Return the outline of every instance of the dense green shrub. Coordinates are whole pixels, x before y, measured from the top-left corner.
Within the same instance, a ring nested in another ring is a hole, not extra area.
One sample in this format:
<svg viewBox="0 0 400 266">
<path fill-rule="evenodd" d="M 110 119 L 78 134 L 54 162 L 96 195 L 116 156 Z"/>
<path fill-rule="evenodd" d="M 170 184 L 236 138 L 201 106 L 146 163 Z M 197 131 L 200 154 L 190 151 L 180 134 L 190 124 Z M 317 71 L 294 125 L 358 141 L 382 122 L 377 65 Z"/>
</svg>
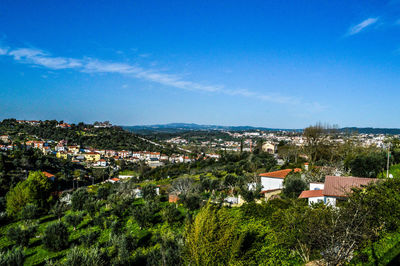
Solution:
<svg viewBox="0 0 400 266">
<path fill-rule="evenodd" d="M 97 189 L 96 197 L 99 199 L 103 200 L 107 199 L 107 198 L 110 194 L 111 190 L 110 188 L 105 186 L 102 186 Z"/>
<path fill-rule="evenodd" d="M 6 252 L 4 252 L 0 251 L 0 265 L 3 266 L 22 266 L 24 263 L 25 257 L 23 249 L 20 247 L 16 247 L 18 248 L 13 248 L 13 249 Z"/>
<path fill-rule="evenodd" d="M 124 229 L 124 226 L 121 220 L 120 219 L 116 219 L 118 220 L 113 221 L 110 226 L 111 232 L 111 234 L 113 234 L 117 235 L 122 233 Z"/>
<path fill-rule="evenodd" d="M 79 188 L 79 189 L 75 191 L 72 195 L 71 200 L 72 208 L 74 211 L 78 211 L 83 210 L 85 205 L 91 198 L 89 194 L 86 189 L 87 188 Z"/>
<path fill-rule="evenodd" d="M 303 191 L 308 189 L 308 185 L 302 177 L 300 173 L 292 173 L 285 178 L 283 182 L 283 191 L 282 191 L 284 195 L 290 198 L 298 198 L 298 197 L 301 193 Z"/>
<path fill-rule="evenodd" d="M 148 227 L 157 222 L 157 218 L 159 217 L 156 216 L 157 212 L 161 209 L 158 203 L 153 201 L 148 201 L 143 205 L 137 206 L 134 208 L 132 213 L 134 218 L 141 228 Z"/>
<path fill-rule="evenodd" d="M 111 263 L 114 265 L 132 265 L 132 261 L 131 252 L 138 247 L 138 239 L 130 235 L 122 235 L 124 234 L 118 235 L 112 234 L 107 244 L 108 244 L 109 250 L 110 251 L 109 255 L 112 259 L 111 258 Z"/>
<path fill-rule="evenodd" d="M 27 247 L 29 244 L 30 239 L 35 235 L 38 226 L 32 225 L 28 226 L 21 226 L 13 227 L 9 228 L 8 233 L 7 231 L 7 236 L 11 241 L 15 241 L 16 245 L 19 246 Z"/>
<path fill-rule="evenodd" d="M 357 156 L 349 160 L 345 161 L 345 165 L 348 170 L 350 170 L 353 176 L 363 177 L 367 177 L 376 178 L 379 174 L 381 172 L 385 169 L 386 163 L 386 154 L 382 152 L 380 153 L 358 154 Z"/>
<path fill-rule="evenodd" d="M 16 186 L 9 190 L 6 196 L 7 206 L 7 212 L 11 215 L 15 215 L 19 213 L 27 204 L 31 203 L 36 205 L 42 208 L 47 207 L 47 199 L 49 198 L 51 189 L 51 184 L 41 171 L 37 171 L 35 172 L 31 172 L 26 180 L 19 182 Z"/>
<path fill-rule="evenodd" d="M 82 222 L 83 218 L 83 217 L 82 213 L 78 213 L 76 214 L 70 214 L 65 216 L 65 222 L 71 226 L 72 226 L 75 231 L 76 229 L 76 227 Z"/>
<path fill-rule="evenodd" d="M 153 200 L 157 196 L 156 191 L 156 186 L 153 184 L 149 184 L 142 187 L 142 195 L 145 200 Z"/>
<path fill-rule="evenodd" d="M 106 261 L 103 254 L 101 253 L 100 249 L 96 248 L 83 249 L 75 246 L 76 247 L 71 248 L 67 254 L 64 262 L 63 265 L 74 266 L 92 266 L 97 265 L 95 266 L 109 265 Z"/>
<path fill-rule="evenodd" d="M 190 193 L 182 195 L 179 198 L 179 202 L 183 204 L 184 206 L 190 210 L 194 210 L 199 209 L 202 203 L 201 196 L 196 193 Z"/>
<path fill-rule="evenodd" d="M 29 220 L 34 219 L 40 216 L 40 211 L 38 207 L 36 205 L 32 204 L 28 204 L 22 209 L 20 215 L 22 219 Z"/>
<path fill-rule="evenodd" d="M 43 238 L 42 239 L 44 245 L 47 249 L 55 251 L 59 251 L 64 249 L 68 247 L 69 241 L 69 233 L 67 227 L 64 223 L 60 222 L 57 222 L 50 224 L 46 227 Z"/>
<path fill-rule="evenodd" d="M 100 235 L 100 232 L 98 231 L 93 231 L 81 236 L 80 239 L 80 243 L 81 243 L 87 247 L 90 247 L 94 242 L 95 244 L 97 239 Z"/>
<path fill-rule="evenodd" d="M 57 217 L 58 219 L 62 219 L 61 218 L 66 210 L 67 210 L 67 207 L 65 203 L 58 201 L 52 206 L 52 207 L 49 212 L 50 213 Z"/>
<path fill-rule="evenodd" d="M 163 219 L 169 223 L 173 223 L 181 220 L 182 219 L 182 215 L 181 213 L 174 204 L 170 204 L 164 208 L 161 213 L 162 213 L 162 215 Z"/>
<path fill-rule="evenodd" d="M 160 243 L 159 248 L 153 248 L 150 252 L 147 257 L 147 265 L 173 265 L 175 266 L 184 265 L 183 256 L 183 239 L 179 237 L 172 238 L 168 237 L 162 237 L 158 242 Z"/>
</svg>

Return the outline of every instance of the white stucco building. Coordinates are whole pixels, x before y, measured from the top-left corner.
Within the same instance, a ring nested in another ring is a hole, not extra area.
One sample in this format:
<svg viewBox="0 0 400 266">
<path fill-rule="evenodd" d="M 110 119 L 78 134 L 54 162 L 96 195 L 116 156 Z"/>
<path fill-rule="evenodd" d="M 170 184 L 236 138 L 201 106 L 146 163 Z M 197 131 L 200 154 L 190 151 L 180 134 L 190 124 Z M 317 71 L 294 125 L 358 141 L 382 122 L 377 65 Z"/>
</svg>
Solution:
<svg viewBox="0 0 400 266">
<path fill-rule="evenodd" d="M 322 202 L 327 205 L 336 206 L 338 200 L 345 200 L 350 192 L 352 188 L 365 186 L 372 182 L 376 182 L 383 179 L 367 178 L 358 177 L 330 176 L 326 176 L 324 183 L 310 183 L 310 190 L 304 191 L 300 194 L 299 198 L 308 199 L 309 206 L 310 204 Z"/>
</svg>

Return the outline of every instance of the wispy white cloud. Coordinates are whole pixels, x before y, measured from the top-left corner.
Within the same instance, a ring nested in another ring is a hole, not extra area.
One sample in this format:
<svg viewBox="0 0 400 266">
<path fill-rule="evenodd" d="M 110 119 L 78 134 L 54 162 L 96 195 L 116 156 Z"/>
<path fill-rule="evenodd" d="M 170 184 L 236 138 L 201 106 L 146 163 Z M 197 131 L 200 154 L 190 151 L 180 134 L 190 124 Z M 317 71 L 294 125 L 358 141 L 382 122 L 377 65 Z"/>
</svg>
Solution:
<svg viewBox="0 0 400 266">
<path fill-rule="evenodd" d="M 310 110 L 322 111 L 323 107 L 319 104 L 302 102 L 299 98 L 288 97 L 276 94 L 264 94 L 245 89 L 228 89 L 221 85 L 207 85 L 192 81 L 179 75 L 166 73 L 151 69 L 144 68 L 138 65 L 116 62 L 103 61 L 98 59 L 90 58 L 76 59 L 74 58 L 53 56 L 49 53 L 38 49 L 28 48 L 20 48 L 14 49 L 4 48 L 0 48 L 0 55 L 7 55 L 12 57 L 15 61 L 26 64 L 38 66 L 53 70 L 72 69 L 85 73 L 106 73 L 128 75 L 142 80 L 149 81 L 163 85 L 186 90 L 199 91 L 245 97 L 263 101 L 281 104 L 292 104 L 305 106 Z"/>
<path fill-rule="evenodd" d="M 347 34 L 348 36 L 357 34 L 364 30 L 366 28 L 374 24 L 378 21 L 379 18 L 377 17 L 375 18 L 370 18 L 366 19 L 360 23 L 354 26 L 349 29 Z"/>
<path fill-rule="evenodd" d="M 13 56 L 15 60 L 30 64 L 38 65 L 52 69 L 60 69 L 77 68 L 82 66 L 81 60 L 74 59 L 70 58 L 58 57 L 54 57 L 42 51 L 37 49 L 27 48 L 20 48 L 8 52 L 8 55 Z"/>
<path fill-rule="evenodd" d="M 0 55 L 6 55 L 8 51 L 8 48 L 2 47 L 0 47 Z"/>
</svg>

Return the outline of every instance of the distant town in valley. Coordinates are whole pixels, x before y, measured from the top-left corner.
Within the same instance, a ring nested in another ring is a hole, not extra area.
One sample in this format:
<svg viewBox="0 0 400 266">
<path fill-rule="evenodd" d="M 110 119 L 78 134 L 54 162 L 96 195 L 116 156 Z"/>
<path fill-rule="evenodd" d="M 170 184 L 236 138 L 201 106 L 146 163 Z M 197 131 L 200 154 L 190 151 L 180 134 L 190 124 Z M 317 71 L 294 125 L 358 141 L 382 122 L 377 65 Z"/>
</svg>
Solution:
<svg viewBox="0 0 400 266">
<path fill-rule="evenodd" d="M 86 261 L 84 265 L 104 265 L 117 262 L 155 265 L 165 260 L 165 265 L 177 265 L 193 262 L 197 265 L 213 265 L 207 255 L 215 249 L 228 253 L 211 258 L 221 263 L 246 263 L 268 264 L 272 261 L 278 263 L 301 264 L 313 261 L 337 264 L 348 262 L 357 264 L 370 259 L 378 261 L 393 261 L 398 259 L 396 238 L 400 239 L 397 229 L 399 214 L 393 211 L 400 208 L 400 135 L 387 133 L 398 129 L 344 129 L 319 123 L 306 128 L 293 130 L 244 127 L 201 126 L 193 124 L 176 124 L 152 126 L 117 126 L 108 121 L 89 124 L 50 120 L 45 121 L 6 119 L 0 122 L 0 217 L 3 225 L 0 229 L 0 248 L 15 247 L 1 256 L 6 261 L 14 261 L 18 255 L 26 264 L 61 263 L 68 265 L 76 259 Z M 232 257 L 235 251 L 234 247 L 252 235 L 242 252 Z M 260 252 L 259 244 L 287 255 L 274 257 L 272 250 Z M 378 258 L 368 258 L 371 245 L 380 250 Z M 213 234 L 230 240 L 226 243 L 220 243 Z M 264 242 L 269 237 L 276 237 L 275 242 Z M 170 257 L 162 258 L 166 252 L 172 252 Z M 95 244 L 97 249 L 87 249 Z"/>
<path fill-rule="evenodd" d="M 400 0 L 270 1 L 227 0 L 211 1 L 120 0 L 116 1 L 40 1 L 2 0 L 0 4 L 0 266 L 266 266 L 345 266 L 400 265 L 400 57 Z"/>
</svg>

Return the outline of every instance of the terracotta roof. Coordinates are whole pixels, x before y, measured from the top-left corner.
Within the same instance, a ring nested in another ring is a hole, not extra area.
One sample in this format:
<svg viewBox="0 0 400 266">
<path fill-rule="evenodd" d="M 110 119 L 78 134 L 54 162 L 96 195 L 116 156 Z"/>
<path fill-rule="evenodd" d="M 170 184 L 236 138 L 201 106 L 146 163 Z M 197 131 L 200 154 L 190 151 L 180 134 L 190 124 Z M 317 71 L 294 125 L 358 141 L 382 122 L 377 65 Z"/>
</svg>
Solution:
<svg viewBox="0 0 400 266">
<path fill-rule="evenodd" d="M 304 191 L 300 194 L 299 198 L 309 198 L 317 197 L 321 197 L 325 196 L 323 194 L 323 190 L 306 190 L 308 191 Z"/>
<path fill-rule="evenodd" d="M 43 171 L 45 172 L 41 172 L 48 178 L 51 178 L 56 177 L 52 174 L 50 173 Z"/>
<path fill-rule="evenodd" d="M 331 176 L 326 176 L 324 188 L 324 196 L 346 197 L 347 193 L 351 192 L 351 188 L 365 186 L 372 182 L 376 182 L 380 180 L 379 179 L 371 178 L 353 177 Z"/>
<path fill-rule="evenodd" d="M 300 172 L 301 170 L 300 168 L 297 168 L 293 169 L 286 169 L 272 172 L 264 173 L 263 173 L 258 176 L 264 177 L 281 178 L 283 179 L 286 178 L 287 175 L 293 171 L 296 172 Z"/>
<path fill-rule="evenodd" d="M 116 182 L 121 180 L 118 178 L 112 178 L 110 179 Z"/>
<path fill-rule="evenodd" d="M 275 191 L 281 190 L 283 189 L 279 188 L 277 189 L 263 190 L 259 193 L 262 194 L 263 194 Z"/>
</svg>

